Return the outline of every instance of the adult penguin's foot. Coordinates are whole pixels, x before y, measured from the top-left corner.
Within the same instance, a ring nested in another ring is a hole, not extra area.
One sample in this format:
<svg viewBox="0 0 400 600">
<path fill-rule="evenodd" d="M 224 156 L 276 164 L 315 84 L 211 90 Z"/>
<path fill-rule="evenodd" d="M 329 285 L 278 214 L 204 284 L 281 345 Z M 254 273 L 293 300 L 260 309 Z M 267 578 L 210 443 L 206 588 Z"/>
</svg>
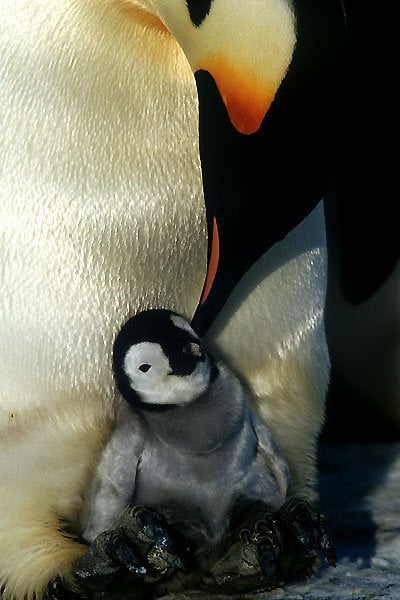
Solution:
<svg viewBox="0 0 400 600">
<path fill-rule="evenodd" d="M 312 509 L 307 501 L 297 498 L 293 498 L 286 502 L 278 511 L 277 515 L 284 542 L 281 557 L 281 567 L 286 581 L 306 578 L 312 575 L 318 569 L 321 558 L 331 566 L 336 566 L 336 555 L 327 519 L 324 515 Z"/>
<path fill-rule="evenodd" d="M 231 534 L 226 553 L 209 570 L 200 587 L 211 592 L 229 593 L 250 591 L 261 588 L 269 590 L 293 581 L 307 578 L 317 572 L 322 557 L 330 566 L 336 566 L 336 557 L 326 518 L 312 509 L 305 500 L 294 498 L 285 503 L 276 513 L 258 502 L 240 521 Z"/>
<path fill-rule="evenodd" d="M 140 597 L 140 590 L 145 595 L 146 590 L 153 585 L 166 580 L 176 573 L 185 573 L 190 569 L 191 549 L 190 544 L 175 530 L 170 526 L 162 515 L 141 505 L 125 510 L 115 529 L 101 533 L 91 544 L 86 554 L 75 563 L 74 580 L 78 589 L 90 595 L 117 588 L 128 578 L 131 587 L 137 588 L 137 597 Z"/>
</svg>

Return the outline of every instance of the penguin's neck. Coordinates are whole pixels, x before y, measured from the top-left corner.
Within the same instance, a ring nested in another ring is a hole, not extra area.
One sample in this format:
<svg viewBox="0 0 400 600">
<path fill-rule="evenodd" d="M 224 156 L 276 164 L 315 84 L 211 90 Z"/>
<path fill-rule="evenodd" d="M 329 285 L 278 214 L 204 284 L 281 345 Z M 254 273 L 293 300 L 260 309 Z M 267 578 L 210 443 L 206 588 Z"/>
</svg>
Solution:
<svg viewBox="0 0 400 600">
<path fill-rule="evenodd" d="M 220 371 L 216 379 L 212 381 L 207 391 L 193 401 L 185 405 L 171 405 L 160 410 L 142 408 L 140 412 L 147 426 L 152 437 L 179 452 L 195 454 L 206 454 L 218 450 L 224 443 L 241 429 L 246 405 L 241 387 L 236 378 L 225 370 Z"/>
</svg>

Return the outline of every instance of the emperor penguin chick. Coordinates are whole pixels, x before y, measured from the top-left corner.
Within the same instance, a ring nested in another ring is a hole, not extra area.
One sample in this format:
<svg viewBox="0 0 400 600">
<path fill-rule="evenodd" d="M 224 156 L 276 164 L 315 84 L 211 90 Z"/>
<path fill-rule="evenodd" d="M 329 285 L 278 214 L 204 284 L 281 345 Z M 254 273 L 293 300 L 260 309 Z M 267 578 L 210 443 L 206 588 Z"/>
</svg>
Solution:
<svg viewBox="0 0 400 600">
<path fill-rule="evenodd" d="M 196 565 L 202 570 L 206 567 L 229 529 L 232 517 L 259 501 L 274 511 L 284 504 L 289 478 L 287 465 L 274 443 L 269 429 L 255 415 L 250 407 L 243 387 L 236 376 L 221 362 L 216 362 L 205 350 L 200 339 L 182 316 L 168 310 L 149 310 L 138 314 L 128 321 L 117 336 L 114 347 L 113 366 L 117 385 L 126 402 L 121 402 L 112 434 L 102 453 L 88 498 L 85 522 L 83 526 L 84 537 L 91 543 L 101 532 L 114 528 L 125 508 L 141 505 L 162 514 L 168 523 L 193 544 Z"/>
</svg>

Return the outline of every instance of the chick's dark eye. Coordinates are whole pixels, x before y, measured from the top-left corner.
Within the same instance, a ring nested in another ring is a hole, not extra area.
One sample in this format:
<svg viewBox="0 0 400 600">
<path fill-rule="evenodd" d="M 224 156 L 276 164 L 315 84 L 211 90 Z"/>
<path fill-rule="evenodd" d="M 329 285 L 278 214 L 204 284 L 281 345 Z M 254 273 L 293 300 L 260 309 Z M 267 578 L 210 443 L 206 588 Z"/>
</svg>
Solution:
<svg viewBox="0 0 400 600">
<path fill-rule="evenodd" d="M 148 372 L 151 368 L 151 365 L 147 363 L 144 363 L 138 367 L 140 371 L 142 371 L 144 373 Z"/>
</svg>

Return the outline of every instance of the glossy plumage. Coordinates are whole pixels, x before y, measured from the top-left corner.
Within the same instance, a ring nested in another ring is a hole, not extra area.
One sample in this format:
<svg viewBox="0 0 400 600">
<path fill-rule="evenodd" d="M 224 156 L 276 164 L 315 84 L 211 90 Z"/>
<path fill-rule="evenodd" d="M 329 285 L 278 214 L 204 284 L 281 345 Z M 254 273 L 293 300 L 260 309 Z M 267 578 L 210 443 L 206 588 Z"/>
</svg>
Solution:
<svg viewBox="0 0 400 600">
<path fill-rule="evenodd" d="M 116 403 L 111 361 L 111 345 L 124 318 L 146 308 L 165 306 L 192 319 L 201 296 L 207 269 L 207 218 L 199 149 L 199 106 L 193 68 L 206 68 L 189 42 L 208 29 L 195 28 L 184 1 L 147 0 L 124 2 L 117 0 L 5 0 L 0 4 L 1 93 L 1 199 L 0 398 L 0 581 L 5 599 L 40 598 L 54 578 L 67 579 L 76 560 L 87 550 L 77 541 L 84 494 L 115 415 Z M 237 283 L 219 314 L 212 306 L 207 321 L 207 342 L 215 355 L 224 357 L 245 382 L 261 415 L 267 419 L 291 471 L 292 493 L 315 499 L 315 445 L 322 422 L 329 367 L 323 320 L 326 278 L 326 248 L 323 211 L 320 205 L 267 253 L 261 254 L 241 280 L 229 278 L 228 288 Z M 230 25 L 226 36 L 210 35 L 202 50 L 222 38 L 227 56 L 236 39 L 256 45 L 247 64 L 263 73 L 260 90 L 268 83 L 264 73 L 274 72 L 274 79 L 267 104 L 275 96 L 293 56 L 296 13 L 286 0 L 268 3 L 242 0 L 232 14 L 230 1 L 214 1 L 220 15 L 225 11 Z M 251 128 L 262 118 L 262 111 L 249 117 L 244 109 L 245 126 Z M 208 20 L 211 35 L 224 20 L 214 19 L 211 9 Z M 274 64 L 274 43 L 280 59 Z M 227 83 L 226 72 L 215 74 Z M 234 102 L 229 114 L 238 116 Z M 234 61 L 246 58 L 241 51 Z M 245 107 L 251 95 L 244 93 Z"/>
</svg>

